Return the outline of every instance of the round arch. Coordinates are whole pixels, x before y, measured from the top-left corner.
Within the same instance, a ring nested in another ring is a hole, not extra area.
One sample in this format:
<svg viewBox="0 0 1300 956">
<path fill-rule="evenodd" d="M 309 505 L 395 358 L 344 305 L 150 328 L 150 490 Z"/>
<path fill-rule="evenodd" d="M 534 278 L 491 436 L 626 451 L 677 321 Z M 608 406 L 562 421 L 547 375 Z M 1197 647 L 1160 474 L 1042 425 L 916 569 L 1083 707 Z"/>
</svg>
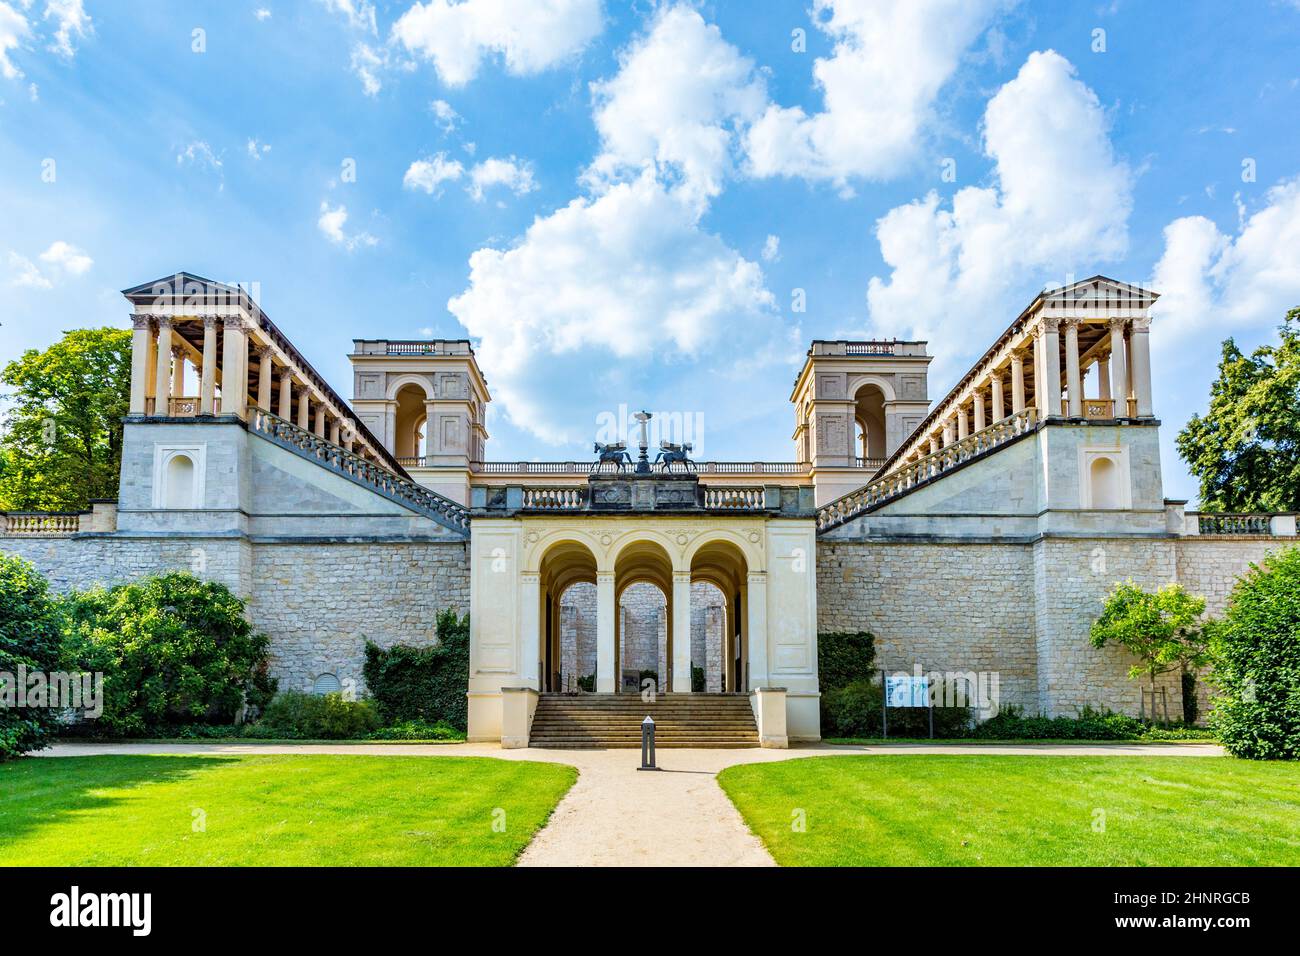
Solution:
<svg viewBox="0 0 1300 956">
<path fill-rule="evenodd" d="M 559 534 L 535 549 L 531 557 L 536 566 L 525 566 L 525 572 L 538 575 L 538 609 L 539 619 L 537 657 L 540 667 L 542 689 L 553 692 L 578 689 L 575 681 L 589 677 L 584 673 L 566 673 L 563 666 L 567 652 L 570 659 L 579 656 L 577 646 L 584 636 L 576 631 L 571 635 L 575 647 L 566 649 L 564 642 L 566 636 L 563 606 L 564 596 L 576 585 L 591 585 L 585 591 L 588 603 L 594 605 L 594 592 L 597 579 L 596 556 L 586 543 L 574 536 Z M 593 610 L 584 622 L 568 622 L 580 630 L 585 623 L 587 640 L 595 641 L 595 619 Z"/>
<path fill-rule="evenodd" d="M 748 640 L 747 635 L 749 572 L 762 570 L 762 557 L 755 543 L 740 535 L 727 532 L 719 532 L 699 539 L 689 551 L 689 562 L 692 587 L 699 581 L 711 585 L 721 594 L 723 613 L 718 636 L 707 632 L 698 643 L 707 656 L 699 664 L 705 668 L 706 689 L 716 686 L 719 690 L 733 692 L 747 689 Z M 707 648 L 709 641 L 718 641 L 719 674 L 710 674 L 708 658 L 715 656 Z M 757 554 L 758 562 L 751 562 L 750 556 Z"/>
<path fill-rule="evenodd" d="M 386 400 L 391 401 L 396 400 L 398 393 L 407 386 L 415 386 L 423 392 L 426 400 L 432 400 L 434 397 L 432 384 L 428 376 L 416 373 L 406 373 L 396 377 L 388 386 L 385 395 Z"/>
</svg>

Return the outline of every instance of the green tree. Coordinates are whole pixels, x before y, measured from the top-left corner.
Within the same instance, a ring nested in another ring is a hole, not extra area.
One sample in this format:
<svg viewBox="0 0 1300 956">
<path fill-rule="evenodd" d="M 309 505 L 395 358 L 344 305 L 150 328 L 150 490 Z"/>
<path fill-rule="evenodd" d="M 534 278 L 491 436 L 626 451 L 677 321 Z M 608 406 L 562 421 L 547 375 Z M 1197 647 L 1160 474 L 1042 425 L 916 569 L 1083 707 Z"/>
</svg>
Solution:
<svg viewBox="0 0 1300 956">
<path fill-rule="evenodd" d="M 1218 690 L 1210 720 L 1224 746 L 1235 756 L 1257 759 L 1300 759 L 1300 548 L 1292 548 L 1270 555 L 1241 578 L 1231 594 L 1224 617 L 1210 628 L 1213 657 L 1213 680 Z"/>
<path fill-rule="evenodd" d="M 0 381 L 13 389 L 0 446 L 0 508 L 11 510 L 86 510 L 91 499 L 116 497 L 122 445 L 122 419 L 129 407 L 131 331 L 108 328 L 71 331 L 44 351 L 29 350 L 4 368 Z"/>
<path fill-rule="evenodd" d="M 1258 348 L 1247 358 L 1230 338 L 1223 343 L 1218 377 L 1212 386 L 1209 410 L 1205 416 L 1194 415 L 1176 439 L 1179 453 L 1199 482 L 1201 507 L 1207 511 L 1252 512 L 1300 511 L 1300 307 L 1289 311 L 1279 331 L 1279 343 Z"/>
<path fill-rule="evenodd" d="M 56 601 L 49 595 L 47 582 L 31 564 L 21 558 L 0 554 L 0 684 L 10 684 L 0 688 L 0 761 L 46 746 L 57 724 L 57 711 L 48 707 L 16 707 L 19 666 L 29 672 L 49 672 L 58 669 L 62 634 Z"/>
<path fill-rule="evenodd" d="M 1090 641 L 1095 648 L 1103 648 L 1112 643 L 1120 645 L 1138 660 L 1129 670 L 1131 680 L 1146 676 L 1154 693 L 1159 675 L 1175 670 L 1187 674 L 1210 663 L 1206 635 L 1200 619 L 1205 609 L 1205 599 L 1190 595 L 1179 584 L 1169 584 L 1152 593 L 1143 590 L 1130 581 L 1119 583 L 1107 598 L 1101 615 L 1091 628 Z"/>
</svg>

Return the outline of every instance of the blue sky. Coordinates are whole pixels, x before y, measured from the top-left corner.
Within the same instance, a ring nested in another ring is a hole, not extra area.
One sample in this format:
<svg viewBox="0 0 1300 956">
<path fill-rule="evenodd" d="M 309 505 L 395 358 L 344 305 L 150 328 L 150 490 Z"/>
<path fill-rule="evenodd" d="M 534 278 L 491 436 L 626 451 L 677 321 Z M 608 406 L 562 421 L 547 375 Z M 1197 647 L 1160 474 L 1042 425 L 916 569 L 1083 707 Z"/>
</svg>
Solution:
<svg viewBox="0 0 1300 956">
<path fill-rule="evenodd" d="M 1102 272 L 1164 293 L 1152 333 L 1168 495 L 1195 498 L 1195 487 L 1171 449 L 1177 428 L 1205 404 L 1222 337 L 1250 347 L 1269 339 L 1300 286 L 1300 3 L 1016 2 L 1005 0 L 616 3 L 612 0 L 195 0 L 0 0 L 0 283 L 5 293 L 0 359 L 52 341 L 66 328 L 127 323 L 120 289 L 179 270 L 257 286 L 264 309 L 345 396 L 351 390 L 346 354 L 354 337 L 473 337 L 493 392 L 491 458 L 584 458 L 602 415 L 623 406 L 681 413 L 702 424 L 702 458 L 790 460 L 790 384 L 812 337 L 928 338 L 936 400 L 1041 287 Z"/>
</svg>

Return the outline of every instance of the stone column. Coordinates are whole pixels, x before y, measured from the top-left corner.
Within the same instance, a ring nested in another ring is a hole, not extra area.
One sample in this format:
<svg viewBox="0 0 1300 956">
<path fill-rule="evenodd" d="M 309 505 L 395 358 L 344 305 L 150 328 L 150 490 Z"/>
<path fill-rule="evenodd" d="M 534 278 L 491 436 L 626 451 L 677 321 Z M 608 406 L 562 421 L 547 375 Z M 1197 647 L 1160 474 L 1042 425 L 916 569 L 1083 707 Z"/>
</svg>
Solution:
<svg viewBox="0 0 1300 956">
<path fill-rule="evenodd" d="M 519 604 L 520 622 L 520 678 L 523 685 L 540 690 L 539 662 L 541 626 L 541 603 L 540 574 L 533 572 L 522 572 L 520 578 Z"/>
<path fill-rule="evenodd" d="M 153 336 L 151 315 L 134 314 L 131 318 L 133 329 L 129 414 L 133 416 L 144 416 L 147 406 L 150 351 Z"/>
<path fill-rule="evenodd" d="M 180 344 L 174 344 L 171 349 L 172 361 L 172 381 L 171 390 L 173 397 L 180 397 L 184 396 L 185 350 Z"/>
<path fill-rule="evenodd" d="M 1124 335 L 1125 319 L 1111 319 L 1110 326 L 1111 356 L 1110 354 L 1111 390 L 1115 405 L 1115 418 L 1128 418 L 1127 400 L 1129 393 L 1129 384 L 1127 378 L 1127 362 Z"/>
<path fill-rule="evenodd" d="M 299 399 L 297 426 L 304 430 L 309 430 L 310 426 L 309 417 L 310 412 L 309 403 L 309 390 L 305 386 L 300 390 Z"/>
<path fill-rule="evenodd" d="M 691 673 L 691 637 L 690 572 L 674 572 L 672 588 L 672 680 L 671 689 L 673 693 L 688 693 L 692 692 Z"/>
<path fill-rule="evenodd" d="M 1043 340 L 1044 376 L 1045 393 L 1047 404 L 1047 414 L 1052 417 L 1058 417 L 1062 414 L 1061 403 L 1061 384 L 1059 319 L 1052 317 L 1044 317 L 1042 321 L 1044 330 Z"/>
<path fill-rule="evenodd" d="M 954 423 L 951 417 L 943 421 L 942 436 L 942 446 L 946 447 L 952 444 L 954 440 Z"/>
<path fill-rule="evenodd" d="M 202 316 L 203 328 L 202 366 L 200 381 L 200 399 L 199 412 L 203 415 L 214 415 L 215 403 L 217 348 L 217 336 L 216 327 L 218 318 L 215 314 Z"/>
<path fill-rule="evenodd" d="M 171 379 L 170 367 L 173 333 L 173 320 L 171 316 L 157 316 L 158 335 L 156 361 L 154 379 L 154 415 L 164 417 L 170 414 L 169 404 Z"/>
<path fill-rule="evenodd" d="M 1150 320 L 1146 316 L 1132 320 L 1129 338 L 1134 394 L 1136 402 L 1136 415 L 1140 418 L 1153 418 L 1152 381 L 1150 358 L 1149 335 Z"/>
<path fill-rule="evenodd" d="M 767 686 L 769 679 L 768 670 L 767 585 L 766 572 L 748 572 L 746 604 L 748 633 L 745 642 L 748 653 L 749 673 L 749 686 L 745 690 Z"/>
<path fill-rule="evenodd" d="M 1011 358 L 1012 388 L 1012 413 L 1017 414 L 1024 411 L 1026 403 L 1023 367 L 1023 357 L 1018 353 L 1014 353 Z"/>
<path fill-rule="evenodd" d="M 1104 399 L 1111 399 L 1111 385 L 1109 357 L 1104 355 L 1098 358 L 1098 376 L 1099 398 Z"/>
<path fill-rule="evenodd" d="M 1067 318 L 1065 322 L 1066 371 L 1068 398 L 1068 415 L 1072 418 L 1083 418 L 1082 391 L 1082 383 L 1079 359 L 1079 345 L 1078 340 L 1079 318 Z"/>
<path fill-rule="evenodd" d="M 326 425 L 326 410 L 323 404 L 318 404 L 316 408 L 315 418 L 314 433 L 317 437 L 324 438 L 326 433 L 325 431 Z"/>
<path fill-rule="evenodd" d="M 331 419 L 329 431 L 329 441 L 335 445 L 340 445 L 340 420 L 336 417 Z"/>
<path fill-rule="evenodd" d="M 287 367 L 282 370 L 280 377 L 280 388 L 278 417 L 286 421 L 292 421 L 292 382 L 293 374 L 291 369 Z"/>
<path fill-rule="evenodd" d="M 931 435 L 929 438 L 929 454 L 936 454 L 941 450 L 940 439 L 935 435 Z"/>
<path fill-rule="evenodd" d="M 994 423 L 1001 421 L 1005 416 L 1004 406 L 1003 383 L 1002 374 L 998 373 L 991 373 L 992 419 Z"/>
<path fill-rule="evenodd" d="M 1043 353 L 1042 332 L 1041 327 L 1034 331 L 1033 344 L 1033 370 L 1035 379 L 1034 384 L 1034 405 L 1039 414 L 1040 419 L 1046 414 L 1043 384 Z"/>
<path fill-rule="evenodd" d="M 968 418 L 965 407 L 959 404 L 956 412 L 957 420 L 957 440 L 965 439 L 968 435 Z"/>
<path fill-rule="evenodd" d="M 981 388 L 975 392 L 974 399 L 974 416 L 973 429 L 976 433 L 986 427 L 985 412 L 985 402 L 983 388 Z"/>
<path fill-rule="evenodd" d="M 270 412 L 272 399 L 272 351 L 270 347 L 264 345 L 258 347 L 256 351 L 259 361 L 259 378 L 257 404 L 263 411 Z"/>
<path fill-rule="evenodd" d="M 223 319 L 224 340 L 221 411 L 222 415 L 233 415 L 241 419 L 246 418 L 247 392 L 248 333 L 243 318 L 229 315 Z"/>
<path fill-rule="evenodd" d="M 596 690 L 600 693 L 613 693 L 616 689 L 615 660 L 616 622 L 615 575 L 611 573 L 597 573 L 596 644 L 597 659 Z"/>
</svg>

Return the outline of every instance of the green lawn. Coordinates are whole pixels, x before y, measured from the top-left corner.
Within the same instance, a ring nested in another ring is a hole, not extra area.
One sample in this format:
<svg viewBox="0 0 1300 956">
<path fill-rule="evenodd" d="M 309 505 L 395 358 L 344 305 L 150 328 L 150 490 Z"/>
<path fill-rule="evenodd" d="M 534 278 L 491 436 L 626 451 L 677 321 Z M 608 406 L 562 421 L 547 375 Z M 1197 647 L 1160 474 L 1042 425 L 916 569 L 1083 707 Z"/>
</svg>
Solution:
<svg viewBox="0 0 1300 956">
<path fill-rule="evenodd" d="M 27 759 L 0 765 L 0 865 L 198 865 L 378 865 L 382 866 L 511 865 L 577 778 L 576 769 L 562 765 L 477 758 L 397 756 L 289 755 L 285 756 L 109 756 Z"/>
<path fill-rule="evenodd" d="M 1128 757 L 895 754 L 812 758 L 730 767 L 718 779 L 751 828 L 782 865 L 943 866 L 1024 865 L 1300 865 L 1300 765 L 1207 757 Z"/>
</svg>

